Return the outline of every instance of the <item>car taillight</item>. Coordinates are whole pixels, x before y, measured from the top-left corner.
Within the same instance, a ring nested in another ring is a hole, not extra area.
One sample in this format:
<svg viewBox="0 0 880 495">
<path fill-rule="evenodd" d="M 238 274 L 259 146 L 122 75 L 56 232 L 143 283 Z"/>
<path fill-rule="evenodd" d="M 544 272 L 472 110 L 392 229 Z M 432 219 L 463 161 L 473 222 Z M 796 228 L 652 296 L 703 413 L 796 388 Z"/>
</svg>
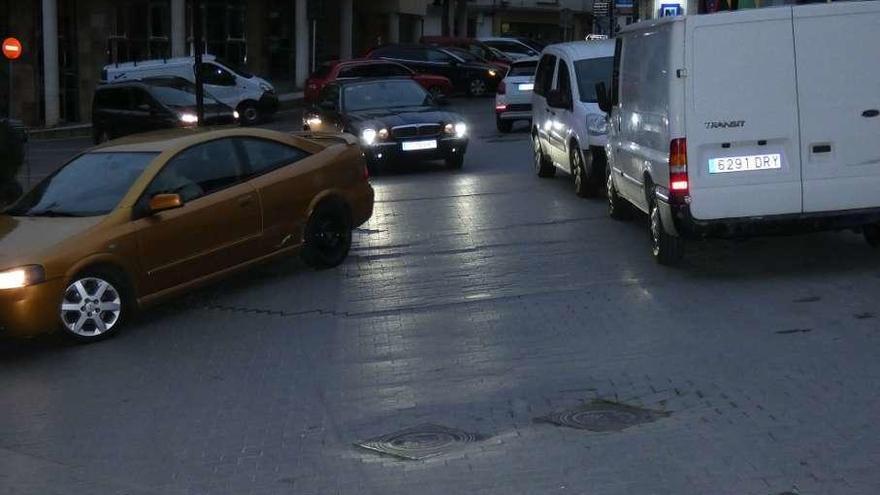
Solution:
<svg viewBox="0 0 880 495">
<path fill-rule="evenodd" d="M 363 169 L 363 177 L 365 181 L 368 180 L 369 180 L 370 176 L 369 169 L 365 162 Z"/>
<path fill-rule="evenodd" d="M 502 95 L 506 94 L 506 85 L 504 81 L 501 81 L 498 85 L 496 90 L 497 94 Z"/>
<path fill-rule="evenodd" d="M 687 143 L 686 138 L 677 138 L 670 141 L 669 164 L 669 183 L 670 201 L 674 203 L 684 203 L 685 198 L 689 192 L 689 184 L 687 166 Z"/>
</svg>

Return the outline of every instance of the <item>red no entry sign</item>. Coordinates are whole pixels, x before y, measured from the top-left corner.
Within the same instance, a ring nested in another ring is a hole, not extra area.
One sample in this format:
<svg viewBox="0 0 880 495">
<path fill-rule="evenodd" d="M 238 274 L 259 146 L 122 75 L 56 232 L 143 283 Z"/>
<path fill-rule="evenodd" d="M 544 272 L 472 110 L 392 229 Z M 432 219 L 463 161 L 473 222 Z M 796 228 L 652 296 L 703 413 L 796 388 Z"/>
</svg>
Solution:
<svg viewBox="0 0 880 495">
<path fill-rule="evenodd" d="M 19 40 L 15 38 L 10 37 L 3 40 L 2 45 L 2 52 L 5 57 L 10 60 L 14 60 L 19 58 L 22 54 L 22 46 Z"/>
</svg>

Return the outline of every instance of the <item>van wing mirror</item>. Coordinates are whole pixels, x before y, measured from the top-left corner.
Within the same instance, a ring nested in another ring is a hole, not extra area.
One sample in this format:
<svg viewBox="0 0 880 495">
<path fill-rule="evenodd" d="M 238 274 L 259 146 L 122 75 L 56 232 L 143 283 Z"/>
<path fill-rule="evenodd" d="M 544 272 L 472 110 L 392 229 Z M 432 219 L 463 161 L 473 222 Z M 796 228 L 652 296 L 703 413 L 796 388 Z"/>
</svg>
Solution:
<svg viewBox="0 0 880 495">
<path fill-rule="evenodd" d="M 612 109 L 611 99 L 605 84 L 604 82 L 599 82 L 595 84 L 595 88 L 597 100 L 598 105 L 601 110 L 609 115 Z"/>
</svg>

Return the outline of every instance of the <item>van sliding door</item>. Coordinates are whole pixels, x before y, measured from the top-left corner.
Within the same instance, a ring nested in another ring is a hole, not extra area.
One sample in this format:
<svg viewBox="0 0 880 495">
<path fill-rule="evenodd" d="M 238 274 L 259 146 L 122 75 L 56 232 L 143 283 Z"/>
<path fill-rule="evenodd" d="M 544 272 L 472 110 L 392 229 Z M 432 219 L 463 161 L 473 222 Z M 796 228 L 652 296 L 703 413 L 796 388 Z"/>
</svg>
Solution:
<svg viewBox="0 0 880 495">
<path fill-rule="evenodd" d="M 880 2 L 854 2 L 801 6 L 794 9 L 794 22 L 803 163 L 804 211 L 816 212 L 880 207 Z"/>
</svg>

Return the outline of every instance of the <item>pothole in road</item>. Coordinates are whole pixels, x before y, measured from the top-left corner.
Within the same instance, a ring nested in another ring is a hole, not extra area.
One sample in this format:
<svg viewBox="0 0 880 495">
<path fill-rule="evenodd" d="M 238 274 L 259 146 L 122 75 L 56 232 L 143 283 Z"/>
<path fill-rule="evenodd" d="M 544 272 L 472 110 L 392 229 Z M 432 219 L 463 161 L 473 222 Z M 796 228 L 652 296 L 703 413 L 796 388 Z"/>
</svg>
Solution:
<svg viewBox="0 0 880 495">
<path fill-rule="evenodd" d="M 576 408 L 551 413 L 546 416 L 535 418 L 535 422 L 552 424 L 560 426 L 597 432 L 620 431 L 641 424 L 649 423 L 668 416 L 669 412 L 656 411 L 603 400 L 596 400 Z"/>
<path fill-rule="evenodd" d="M 444 426 L 432 424 L 423 424 L 360 442 L 354 445 L 365 449 L 407 460 L 420 460 L 446 453 L 470 443 L 481 441 L 488 438 L 482 435 Z"/>
</svg>

